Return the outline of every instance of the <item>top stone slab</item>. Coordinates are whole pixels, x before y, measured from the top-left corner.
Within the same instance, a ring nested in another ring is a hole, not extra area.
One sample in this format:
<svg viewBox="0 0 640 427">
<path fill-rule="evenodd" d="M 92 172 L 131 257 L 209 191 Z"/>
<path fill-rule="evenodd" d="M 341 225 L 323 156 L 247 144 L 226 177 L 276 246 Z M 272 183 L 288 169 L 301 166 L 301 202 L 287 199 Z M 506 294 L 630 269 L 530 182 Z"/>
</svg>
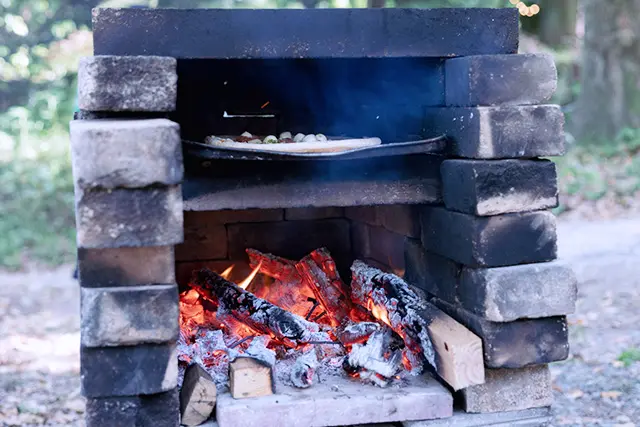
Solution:
<svg viewBox="0 0 640 427">
<path fill-rule="evenodd" d="M 94 55 L 154 55 L 181 58 L 255 59 L 264 58 L 357 58 L 410 57 L 451 57 L 471 55 L 516 53 L 518 48 L 518 11 L 514 8 L 489 9 L 485 8 L 445 9 L 272 9 L 242 10 L 208 9 L 93 9 Z"/>
</svg>

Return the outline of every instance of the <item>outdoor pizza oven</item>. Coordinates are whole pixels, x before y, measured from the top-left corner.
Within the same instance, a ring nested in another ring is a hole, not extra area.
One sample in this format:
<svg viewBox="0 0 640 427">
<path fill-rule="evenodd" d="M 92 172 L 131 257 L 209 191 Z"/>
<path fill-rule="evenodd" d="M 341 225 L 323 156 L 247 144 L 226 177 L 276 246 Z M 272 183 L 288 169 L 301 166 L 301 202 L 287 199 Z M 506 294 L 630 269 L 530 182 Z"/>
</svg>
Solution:
<svg viewBox="0 0 640 427">
<path fill-rule="evenodd" d="M 563 114 L 557 106 L 545 105 L 555 90 L 557 75 L 551 56 L 518 54 L 518 15 L 516 9 L 214 10 L 96 9 L 93 18 L 95 56 L 83 59 L 79 68 L 79 108 L 70 128 L 75 182 L 79 278 L 82 289 L 82 383 L 87 402 L 87 426 L 174 426 L 207 416 L 218 399 L 212 418 L 222 427 L 259 426 L 324 426 L 400 422 L 407 426 L 450 425 L 452 415 L 467 425 L 513 424 L 546 425 L 552 398 L 548 364 L 568 357 L 566 314 L 573 312 L 577 285 L 570 269 L 557 259 L 555 216 L 548 210 L 557 205 L 556 169 L 548 157 L 564 154 Z M 237 136 L 244 132 L 262 136 L 284 133 L 325 134 L 329 139 L 378 137 L 382 146 L 336 153 L 297 153 L 227 148 L 205 144 L 206 136 Z M 374 330 L 347 344 L 342 334 Z M 370 361 L 373 345 L 382 345 L 380 360 Z M 306 338 L 290 335 L 291 325 L 302 326 Z M 218 330 L 207 331 L 204 318 L 220 324 Z"/>
</svg>

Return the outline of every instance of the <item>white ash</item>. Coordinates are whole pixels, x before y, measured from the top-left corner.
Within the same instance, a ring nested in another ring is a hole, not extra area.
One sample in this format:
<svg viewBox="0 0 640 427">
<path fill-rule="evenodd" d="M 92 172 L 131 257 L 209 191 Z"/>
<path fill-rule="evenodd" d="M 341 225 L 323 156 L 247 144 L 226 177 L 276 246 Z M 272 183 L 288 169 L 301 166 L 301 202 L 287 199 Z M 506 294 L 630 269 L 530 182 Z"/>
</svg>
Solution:
<svg viewBox="0 0 640 427">
<path fill-rule="evenodd" d="M 384 329 L 373 333 L 369 338 L 366 344 L 354 344 L 348 356 L 348 363 L 355 368 L 359 368 L 379 374 L 386 378 L 394 377 L 400 370 L 402 366 L 402 352 L 398 350 L 392 351 L 390 349 L 392 331 L 385 327 Z"/>
<path fill-rule="evenodd" d="M 296 360 L 292 367 L 291 366 L 290 377 L 291 383 L 298 388 L 309 388 L 314 382 L 315 371 L 318 366 L 318 361 L 315 349 L 311 348 L 300 356 Z"/>
<path fill-rule="evenodd" d="M 276 360 L 276 356 L 275 351 L 268 348 L 267 347 L 270 341 L 270 337 L 262 335 L 252 339 L 251 343 L 247 349 L 242 353 L 245 356 L 249 356 L 253 358 L 261 361 L 268 365 L 274 367 Z"/>
</svg>

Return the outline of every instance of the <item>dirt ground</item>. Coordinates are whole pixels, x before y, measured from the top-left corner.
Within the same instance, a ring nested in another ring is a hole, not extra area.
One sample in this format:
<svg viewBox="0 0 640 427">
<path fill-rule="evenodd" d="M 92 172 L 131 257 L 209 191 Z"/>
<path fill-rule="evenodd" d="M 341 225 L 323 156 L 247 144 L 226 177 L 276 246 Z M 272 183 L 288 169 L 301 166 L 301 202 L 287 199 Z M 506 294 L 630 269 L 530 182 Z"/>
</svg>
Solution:
<svg viewBox="0 0 640 427">
<path fill-rule="evenodd" d="M 603 241 L 612 239 L 613 230 L 605 229 L 600 236 L 588 227 L 575 227 L 560 236 L 561 242 L 571 243 L 561 247 L 561 257 L 571 260 L 581 281 L 577 311 L 570 319 L 572 355 L 569 360 L 552 365 L 553 384 L 556 396 L 554 426 L 606 426 L 631 427 L 640 424 L 640 362 L 623 363 L 617 359 L 631 348 L 640 349 L 640 273 L 633 276 L 628 271 L 640 271 L 640 223 L 637 219 L 635 233 L 629 233 L 629 224 L 618 224 L 616 230 L 628 237 L 626 243 L 613 239 L 612 248 L 607 248 Z M 79 367 L 79 289 L 72 277 L 73 266 L 68 265 L 52 270 L 21 273 L 0 273 L 0 387 L 0 426 L 81 426 L 84 401 L 80 394 Z M 607 256 L 597 251 L 585 254 L 584 247 L 593 247 L 606 252 Z"/>
</svg>

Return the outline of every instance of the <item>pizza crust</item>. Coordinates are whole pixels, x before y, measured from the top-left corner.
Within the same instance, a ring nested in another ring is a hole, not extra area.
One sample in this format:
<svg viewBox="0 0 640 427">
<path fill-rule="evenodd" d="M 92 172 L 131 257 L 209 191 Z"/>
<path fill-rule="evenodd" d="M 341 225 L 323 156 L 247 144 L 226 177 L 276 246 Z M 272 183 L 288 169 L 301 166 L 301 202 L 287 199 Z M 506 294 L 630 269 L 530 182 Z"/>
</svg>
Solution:
<svg viewBox="0 0 640 427">
<path fill-rule="evenodd" d="M 321 153 L 338 152 L 381 145 L 381 138 L 370 138 L 348 139 L 307 142 L 284 143 L 268 144 L 247 143 L 211 138 L 207 138 L 207 143 L 210 145 L 241 150 L 250 150 L 274 152 L 297 153 Z"/>
</svg>

